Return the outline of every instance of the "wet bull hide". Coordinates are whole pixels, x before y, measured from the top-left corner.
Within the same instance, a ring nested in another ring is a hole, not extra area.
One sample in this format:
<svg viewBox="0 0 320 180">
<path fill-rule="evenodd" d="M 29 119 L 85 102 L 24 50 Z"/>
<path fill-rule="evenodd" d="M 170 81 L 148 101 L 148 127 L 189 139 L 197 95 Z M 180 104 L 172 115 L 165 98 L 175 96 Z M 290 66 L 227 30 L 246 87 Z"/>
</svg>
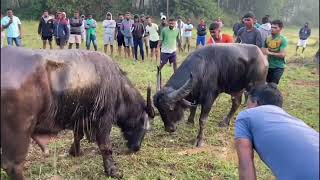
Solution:
<svg viewBox="0 0 320 180">
<path fill-rule="evenodd" d="M 145 134 L 150 118 L 154 118 L 154 112 L 151 103 L 150 86 L 147 91 L 147 102 L 134 87 L 116 64 L 109 58 L 99 53 L 87 51 L 69 50 L 46 51 L 40 50 L 31 50 L 20 48 L 9 47 L 1 49 L 1 166 L 13 180 L 19 180 L 24 179 L 23 172 L 23 163 L 28 152 L 28 148 L 31 137 L 37 142 L 43 151 L 47 150 L 42 140 L 44 136 L 56 135 L 60 131 L 64 129 L 74 130 L 74 141 L 69 151 L 71 155 L 76 156 L 80 155 L 80 141 L 85 133 L 91 139 L 96 140 L 102 155 L 104 168 L 106 175 L 121 178 L 121 174 L 114 165 L 110 136 L 110 132 L 113 124 L 119 126 L 127 143 L 127 147 L 132 151 L 138 151 Z"/>
<path fill-rule="evenodd" d="M 194 118 L 197 106 L 201 105 L 201 112 L 199 122 L 200 127 L 196 141 L 198 147 L 203 145 L 204 132 L 204 128 L 207 121 L 208 115 L 214 102 L 220 93 L 226 93 L 232 95 L 232 106 L 229 112 L 222 122 L 218 123 L 221 126 L 229 125 L 230 120 L 240 105 L 242 93 L 244 89 L 249 90 L 250 86 L 265 83 L 268 65 L 268 61 L 257 46 L 241 44 L 215 44 L 217 45 L 206 46 L 195 51 L 188 56 L 162 89 L 161 86 L 161 73 L 158 68 L 157 83 L 158 92 L 154 95 L 153 100 L 154 104 L 157 108 L 164 123 L 165 130 L 173 133 L 176 129 L 175 125 L 183 116 L 184 109 L 190 108 L 190 115 L 188 119 L 188 123 L 194 123 Z"/>
</svg>

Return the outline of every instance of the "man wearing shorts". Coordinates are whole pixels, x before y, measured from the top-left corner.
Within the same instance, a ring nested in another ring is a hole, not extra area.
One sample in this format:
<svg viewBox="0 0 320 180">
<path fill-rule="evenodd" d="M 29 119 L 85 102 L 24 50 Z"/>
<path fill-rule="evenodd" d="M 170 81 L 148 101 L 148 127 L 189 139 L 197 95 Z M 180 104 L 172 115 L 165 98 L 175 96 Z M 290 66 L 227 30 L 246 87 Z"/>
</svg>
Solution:
<svg viewBox="0 0 320 180">
<path fill-rule="evenodd" d="M 132 26 L 134 23 L 134 22 L 131 18 L 131 13 L 126 11 L 125 18 L 122 22 L 121 27 L 120 29 L 122 34 L 124 35 L 125 49 L 125 57 L 128 58 L 130 57 L 130 48 L 131 46 L 132 55 L 134 59 L 134 44 L 133 46 Z"/>
<path fill-rule="evenodd" d="M 79 49 L 81 41 L 81 35 L 82 31 L 81 27 L 83 23 L 78 11 L 77 11 L 75 12 L 74 13 L 74 17 L 70 18 L 70 30 L 69 45 L 68 49 L 72 49 L 73 44 L 75 43 L 76 45 L 76 49 Z"/>
<path fill-rule="evenodd" d="M 40 35 L 43 42 L 43 49 L 46 49 L 47 40 L 48 41 L 50 48 L 51 49 L 52 49 L 52 45 L 53 27 L 53 22 L 54 24 L 52 17 L 50 17 L 48 12 L 46 9 L 43 13 L 43 15 L 40 20 L 38 27 L 38 34 Z"/>
<path fill-rule="evenodd" d="M 157 47 L 159 39 L 158 29 L 159 31 L 158 24 L 152 23 L 152 18 L 148 16 L 149 17 L 146 17 L 147 24 L 146 29 L 146 31 L 149 35 L 149 41 L 151 52 L 151 60 L 153 57 L 155 53 L 155 57 L 157 63 L 158 60 L 158 51 Z"/>
<path fill-rule="evenodd" d="M 197 27 L 197 34 L 196 47 L 199 48 L 201 44 L 202 47 L 203 46 L 205 45 L 206 33 L 207 28 L 205 23 L 204 19 L 200 19 L 200 22 Z"/>
<path fill-rule="evenodd" d="M 116 22 L 112 19 L 112 15 L 109 11 L 106 16 L 106 20 L 103 21 L 104 35 L 104 52 L 107 53 L 107 48 L 109 44 L 110 46 L 111 56 L 113 56 L 113 44 L 115 36 L 115 34 Z"/>
<path fill-rule="evenodd" d="M 190 45 L 192 34 L 192 32 L 193 26 L 191 22 L 191 18 L 188 18 L 187 22 L 188 23 L 184 24 L 182 36 L 183 40 L 183 50 L 184 52 L 187 46 L 188 48 L 188 53 L 190 49 Z"/>
<path fill-rule="evenodd" d="M 179 39 L 179 31 L 176 27 L 175 29 L 176 23 L 175 19 L 169 19 L 169 26 L 164 28 L 161 32 L 160 39 L 158 44 L 158 48 L 161 48 L 160 63 L 160 67 L 159 65 L 160 71 L 164 65 L 169 61 L 170 65 L 172 62 L 173 66 L 174 74 L 177 68 L 176 59 L 177 40 Z"/>
<path fill-rule="evenodd" d="M 124 47 L 125 46 L 124 41 L 124 35 L 122 34 L 120 29 L 121 27 L 122 22 L 124 18 L 123 14 L 119 13 L 118 16 L 118 20 L 116 26 L 116 35 L 118 47 L 118 55 L 121 56 L 122 46 Z"/>
<path fill-rule="evenodd" d="M 311 34 L 311 30 L 308 25 L 308 23 L 304 23 L 306 24 L 300 29 L 299 34 L 299 39 L 298 43 L 296 47 L 296 55 L 297 53 L 297 52 L 299 48 L 299 47 L 303 47 L 302 51 L 302 55 L 307 45 L 307 40 L 310 36 Z"/>
</svg>

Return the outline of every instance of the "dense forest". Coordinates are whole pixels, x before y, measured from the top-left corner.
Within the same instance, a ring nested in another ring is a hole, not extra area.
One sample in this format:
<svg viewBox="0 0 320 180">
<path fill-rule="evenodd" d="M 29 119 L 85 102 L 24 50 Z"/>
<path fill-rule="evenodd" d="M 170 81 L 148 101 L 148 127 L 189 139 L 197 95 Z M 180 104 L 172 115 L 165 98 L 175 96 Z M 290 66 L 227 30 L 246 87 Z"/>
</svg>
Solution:
<svg viewBox="0 0 320 180">
<path fill-rule="evenodd" d="M 44 9 L 47 9 L 52 12 L 59 10 L 63 10 L 69 14 L 78 9 L 83 14 L 92 13 L 97 20 L 102 20 L 108 10 L 109 11 L 115 14 L 122 12 L 129 11 L 133 13 L 142 13 L 154 16 L 159 17 L 161 12 L 170 16 L 178 16 L 196 18 L 202 17 L 206 19 L 211 20 L 219 16 L 221 16 L 227 25 L 235 22 L 238 18 L 240 16 L 249 11 L 251 11 L 255 13 L 258 19 L 267 14 L 274 18 L 279 18 L 283 20 L 288 24 L 293 25 L 300 25 L 307 21 L 313 26 L 319 26 L 319 0 L 88 0 L 84 1 L 74 0 L 1 0 L 1 9 L 3 13 L 8 6 L 14 8 L 16 14 L 19 15 L 23 19 L 38 19 Z"/>
</svg>

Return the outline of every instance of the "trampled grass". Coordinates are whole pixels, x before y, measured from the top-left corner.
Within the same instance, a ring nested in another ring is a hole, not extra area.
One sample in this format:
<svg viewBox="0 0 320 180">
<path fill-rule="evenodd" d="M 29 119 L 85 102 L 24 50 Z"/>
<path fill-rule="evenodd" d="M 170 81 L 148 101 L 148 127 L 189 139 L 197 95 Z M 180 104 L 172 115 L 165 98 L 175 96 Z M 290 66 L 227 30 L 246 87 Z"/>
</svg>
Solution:
<svg viewBox="0 0 320 180">
<path fill-rule="evenodd" d="M 112 136 L 114 158 L 119 168 L 124 174 L 124 179 L 133 180 L 140 179 L 144 180 L 155 179 L 163 180 L 172 179 L 202 179 L 238 179 L 237 158 L 233 145 L 233 129 L 234 119 L 229 128 L 219 128 L 217 124 L 227 112 L 231 104 L 230 97 L 223 93 L 212 108 L 205 131 L 206 146 L 197 150 L 193 145 L 198 129 L 197 123 L 193 126 L 187 125 L 185 121 L 181 122 L 175 134 L 165 133 L 161 119 L 157 117 L 153 120 L 152 129 L 146 136 L 141 151 L 135 154 L 127 155 L 125 143 L 117 127 L 113 127 Z M 289 28 L 284 30 L 284 34 L 289 39 L 288 54 L 287 60 L 288 64 L 280 85 L 284 98 L 284 109 L 293 115 L 303 120 L 311 127 L 319 131 L 319 77 L 312 73 L 314 66 L 312 58 L 318 48 L 318 29 L 314 30 L 309 42 L 310 46 L 305 50 L 305 57 L 294 55 L 298 32 L 298 28 Z M 46 157 L 42 154 L 39 147 L 31 144 L 25 168 L 25 174 L 28 179 L 108 179 L 104 176 L 101 157 L 95 144 L 91 144 L 84 140 L 81 145 L 84 152 L 82 157 L 76 158 L 63 155 L 68 151 L 73 139 L 72 133 L 68 131 L 62 133 L 49 145 L 50 151 L 50 156 Z M 156 72 L 156 63 L 147 59 L 145 63 L 134 64 L 132 59 L 126 59 L 116 55 L 113 60 L 118 63 L 123 70 L 127 72 L 129 78 L 145 97 L 148 83 L 153 84 L 153 93 L 155 92 Z M 23 45 L 29 48 L 42 48 L 42 43 L 37 35 L 37 22 L 28 22 L 24 21 L 22 26 L 24 34 Z M 258 179 L 265 180 L 274 179 L 270 171 L 256 155 L 255 157 Z M 164 83 L 172 75 L 172 67 L 165 66 L 162 73 Z M 99 23 L 97 39 L 98 39 L 98 50 L 102 52 L 102 30 L 101 23 Z M 178 62 L 181 63 L 188 53 L 179 54 Z M 231 34 L 230 28 L 225 27 L 224 32 Z M 6 179 L 2 170 L 1 178 Z M 194 36 L 192 42 L 196 42 Z M 193 43 L 192 49 L 196 48 Z M 197 113 L 196 119 L 200 118 Z M 185 117 L 190 113 L 186 112 Z"/>
</svg>

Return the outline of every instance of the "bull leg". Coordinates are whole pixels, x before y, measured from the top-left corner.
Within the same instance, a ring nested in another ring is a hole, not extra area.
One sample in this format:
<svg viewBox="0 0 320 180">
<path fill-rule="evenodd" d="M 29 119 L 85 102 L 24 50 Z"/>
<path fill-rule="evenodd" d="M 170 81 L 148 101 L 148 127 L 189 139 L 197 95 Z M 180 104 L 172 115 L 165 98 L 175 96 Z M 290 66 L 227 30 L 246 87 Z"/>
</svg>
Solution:
<svg viewBox="0 0 320 180">
<path fill-rule="evenodd" d="M 74 141 L 70 148 L 69 153 L 71 155 L 75 157 L 81 156 L 82 154 L 80 150 L 80 142 L 84 135 L 82 128 L 81 130 L 76 131 L 78 132 L 74 131 Z"/>
<path fill-rule="evenodd" d="M 190 107 L 190 113 L 187 123 L 194 125 L 194 119 L 197 107 L 196 106 L 194 107 Z"/>
<path fill-rule="evenodd" d="M 219 127 L 224 127 L 229 126 L 230 122 L 230 120 L 234 115 L 237 110 L 241 104 L 242 96 L 243 91 L 242 91 L 240 92 L 239 92 L 231 94 L 232 98 L 231 96 L 232 102 L 232 106 L 229 112 L 225 118 L 224 116 L 223 122 L 222 120 L 219 124 Z"/>
<path fill-rule="evenodd" d="M 204 144 L 204 129 L 207 121 L 208 115 L 214 102 L 218 95 L 218 93 L 216 93 L 211 96 L 212 97 L 207 98 L 205 103 L 201 106 L 201 112 L 199 122 L 199 130 L 196 142 L 196 147 L 202 147 Z"/>
<path fill-rule="evenodd" d="M 110 140 L 110 134 L 112 126 L 112 123 L 108 123 L 108 124 L 103 127 L 104 128 L 99 129 L 96 135 L 96 138 L 99 149 L 102 155 L 103 161 L 104 170 L 107 176 L 109 176 L 120 179 L 122 178 L 122 174 L 118 172 L 118 170 L 116 166 L 112 157 L 112 144 Z"/>
</svg>

